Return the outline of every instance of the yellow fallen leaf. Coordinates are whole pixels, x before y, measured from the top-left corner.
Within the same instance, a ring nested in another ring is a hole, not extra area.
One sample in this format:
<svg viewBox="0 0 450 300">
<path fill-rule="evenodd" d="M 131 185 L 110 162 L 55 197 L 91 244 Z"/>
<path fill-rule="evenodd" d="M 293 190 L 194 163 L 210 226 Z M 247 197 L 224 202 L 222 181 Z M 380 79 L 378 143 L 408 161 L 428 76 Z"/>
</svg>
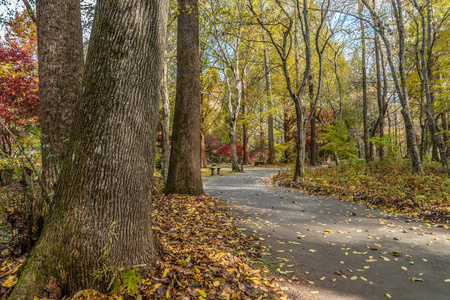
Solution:
<svg viewBox="0 0 450 300">
<path fill-rule="evenodd" d="M 218 281 L 214 281 L 213 283 L 214 287 L 218 287 L 220 284 L 220 282 Z"/>
<path fill-rule="evenodd" d="M 407 268 L 403 266 L 400 268 L 405 271 L 407 271 Z"/>
<path fill-rule="evenodd" d="M 359 277 L 356 276 L 353 276 L 349 279 L 354 280 L 355 280 Z"/>
<path fill-rule="evenodd" d="M 286 250 L 277 250 L 277 252 L 281 253 L 285 251 Z"/>
<path fill-rule="evenodd" d="M 206 298 L 207 296 L 206 292 L 200 289 L 197 289 L 197 291 L 202 297 Z"/>
<path fill-rule="evenodd" d="M 361 280 L 366 281 L 368 280 L 366 278 L 361 276 L 361 278 L 360 276 Z"/>
<path fill-rule="evenodd" d="M 322 281 L 326 279 L 326 277 L 321 277 L 320 280 Z"/>
<path fill-rule="evenodd" d="M 160 278 L 165 278 L 167 275 L 169 271 L 169 268 L 166 268 L 163 273 L 162 277 Z"/>
<path fill-rule="evenodd" d="M 308 283 L 311 284 L 316 284 L 312 281 L 307 280 Z"/>
<path fill-rule="evenodd" d="M 2 287 L 9 288 L 13 287 L 17 282 L 17 280 L 16 276 L 11 276 L 6 280 L 4 280 L 6 281 L 2 283 Z"/>
<path fill-rule="evenodd" d="M 445 279 L 444 282 L 450 282 L 450 279 Z"/>
<path fill-rule="evenodd" d="M 312 249 L 307 250 L 311 253 L 315 253 L 318 251 L 314 249 Z"/>
<path fill-rule="evenodd" d="M 310 291 L 311 294 L 318 294 L 320 292 L 318 291 Z"/>
<path fill-rule="evenodd" d="M 168 289 L 166 293 L 166 298 L 169 299 L 170 299 L 170 289 Z"/>
<path fill-rule="evenodd" d="M 384 295 L 388 298 L 392 298 L 390 294 L 386 294 Z"/>
<path fill-rule="evenodd" d="M 187 263 L 191 261 L 191 256 L 190 255 L 186 258 L 185 262 L 186 260 L 186 264 Z"/>
</svg>

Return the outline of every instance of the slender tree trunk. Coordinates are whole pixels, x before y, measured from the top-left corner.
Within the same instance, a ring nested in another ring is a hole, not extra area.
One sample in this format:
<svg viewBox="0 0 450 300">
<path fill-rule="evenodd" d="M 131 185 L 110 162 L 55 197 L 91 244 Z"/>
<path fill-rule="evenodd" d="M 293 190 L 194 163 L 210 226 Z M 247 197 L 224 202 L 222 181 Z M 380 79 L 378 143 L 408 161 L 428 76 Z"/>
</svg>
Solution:
<svg viewBox="0 0 450 300">
<path fill-rule="evenodd" d="M 83 80 L 83 94 L 76 110 L 69 142 L 69 148 L 50 213 L 39 241 L 27 260 L 15 289 L 9 299 L 14 300 L 47 297 L 44 288 L 52 276 L 58 281 L 64 294 L 71 295 L 78 290 L 92 287 L 104 292 L 117 271 L 139 265 L 150 266 L 161 252 L 151 225 L 152 181 L 160 95 L 160 89 L 164 51 L 168 1 L 150 1 L 138 0 L 118 1 L 98 0 Z M 110 270 L 103 274 L 105 265 Z"/>
<path fill-rule="evenodd" d="M 401 111 L 405 125 L 405 129 L 408 151 L 411 158 L 413 172 L 417 174 L 422 174 L 422 166 L 416 140 L 416 133 L 413 121 L 411 110 L 409 105 L 409 101 L 406 78 L 405 55 L 406 51 L 405 44 L 405 33 L 403 15 L 403 5 L 402 0 L 391 0 L 391 5 L 393 10 L 398 32 L 398 70 L 395 68 L 392 54 L 391 45 L 386 35 L 384 26 L 380 26 L 376 28 L 380 35 L 386 47 L 387 60 L 389 64 L 396 89 L 397 94 L 402 107 Z M 379 17 L 375 12 L 370 4 L 365 0 L 361 0 L 369 11 L 377 24 L 383 24 Z M 400 73 L 400 81 L 395 74 Z"/>
<path fill-rule="evenodd" d="M 162 77 L 161 91 L 162 107 L 163 114 L 162 119 L 162 142 L 161 165 L 161 180 L 166 183 L 169 166 L 170 144 L 170 103 L 168 90 L 167 83 L 167 66 L 168 62 L 167 51 L 167 46 L 166 46 Z"/>
<path fill-rule="evenodd" d="M 368 107 L 367 86 L 367 82 L 366 59 L 366 53 L 365 30 L 365 25 L 363 19 L 363 5 L 359 2 L 359 14 L 360 18 L 361 38 L 361 46 L 362 50 L 361 54 L 362 66 L 362 80 L 363 102 L 363 121 L 364 129 L 363 133 L 364 147 L 364 153 L 366 162 L 369 162 L 371 157 L 370 152 L 369 138 L 368 119 Z"/>
<path fill-rule="evenodd" d="M 267 39 L 264 31 L 262 37 L 264 45 L 264 59 L 265 71 L 266 87 L 266 91 L 268 98 L 268 145 L 269 149 L 268 164 L 276 164 L 275 157 L 274 141 L 273 116 L 272 110 L 271 87 L 270 65 L 269 56 L 269 52 L 267 44 Z M 263 24 L 265 24 L 264 1 L 262 0 L 260 1 L 261 9 L 261 20 Z"/>
<path fill-rule="evenodd" d="M 174 116 L 171 151 L 168 176 L 164 192 L 167 194 L 183 194 L 198 195 L 203 194 L 200 154 L 201 140 L 200 117 L 201 101 L 200 78 L 200 55 L 199 32 L 198 0 L 179 0 L 178 30 L 177 51 L 177 78 L 175 111 Z"/>
<path fill-rule="evenodd" d="M 316 119 L 314 115 L 311 119 L 310 124 L 310 165 L 312 166 L 316 166 L 317 164 L 316 140 Z M 314 85 L 312 81 L 312 76 L 310 76 L 309 83 L 309 94 L 311 111 L 315 116 L 315 112 L 312 111 L 314 106 Z"/>
<path fill-rule="evenodd" d="M 248 122 L 247 118 L 248 118 L 247 96 L 247 77 L 246 68 L 244 68 L 242 84 L 243 88 L 242 89 L 242 107 L 243 123 L 242 127 L 243 133 L 243 164 L 245 165 L 249 164 L 249 141 Z"/>
<path fill-rule="evenodd" d="M 39 85 L 40 103 L 40 123 L 42 131 L 41 141 L 42 145 L 42 171 L 43 179 L 48 189 L 52 191 L 62 169 L 61 164 L 64 158 L 65 142 L 68 138 L 73 117 L 73 112 L 75 105 L 79 100 L 81 89 L 81 80 L 84 62 L 81 23 L 80 1 L 74 0 L 36 0 L 38 40 Z"/>
<path fill-rule="evenodd" d="M 433 159 L 441 162 L 442 167 L 445 171 L 449 170 L 449 164 L 447 158 L 447 151 L 446 146 L 442 138 L 442 133 L 439 128 L 436 120 L 433 115 L 432 106 L 434 98 L 431 89 L 432 76 L 433 72 L 431 58 L 426 59 L 425 54 L 428 53 L 428 56 L 432 56 L 431 41 L 431 13 L 430 4 L 428 1 L 426 5 L 427 8 L 428 22 L 425 21 L 425 16 L 422 8 L 418 9 L 421 17 L 422 25 L 422 40 L 421 59 L 423 83 L 426 99 L 426 105 L 425 105 L 429 128 L 431 133 L 433 144 Z M 428 30 L 428 40 L 427 37 L 427 28 Z M 439 155 L 436 153 L 439 149 Z"/>
<path fill-rule="evenodd" d="M 290 143 L 291 139 L 290 134 L 290 120 L 289 116 L 288 109 L 285 104 L 285 106 L 283 112 L 283 120 L 284 140 L 285 147 L 284 156 L 284 162 L 287 163 L 290 161 L 290 155 L 291 157 L 290 150 Z"/>
<path fill-rule="evenodd" d="M 450 148 L 448 145 L 449 138 L 448 133 L 449 128 L 448 123 L 447 113 L 445 110 L 442 114 L 442 122 L 443 132 L 444 130 L 443 138 L 444 142 L 447 147 L 447 157 L 449 157 L 450 155 Z"/>
<path fill-rule="evenodd" d="M 296 163 L 293 181 L 297 181 L 301 178 L 304 178 L 305 172 L 304 173 L 305 151 L 306 135 L 305 116 L 304 109 L 296 105 L 297 121 L 297 153 Z"/>
<path fill-rule="evenodd" d="M 207 168 L 206 148 L 205 146 L 204 127 L 203 105 L 203 94 L 201 94 L 201 99 L 200 114 L 201 118 L 200 125 L 200 158 L 201 168 Z"/>
<path fill-rule="evenodd" d="M 236 149 L 236 121 L 237 120 L 234 119 L 230 120 L 230 131 L 229 135 L 230 141 L 231 159 L 232 165 L 232 170 L 235 171 L 240 172 L 240 168 L 238 162 L 238 157 Z"/>
</svg>

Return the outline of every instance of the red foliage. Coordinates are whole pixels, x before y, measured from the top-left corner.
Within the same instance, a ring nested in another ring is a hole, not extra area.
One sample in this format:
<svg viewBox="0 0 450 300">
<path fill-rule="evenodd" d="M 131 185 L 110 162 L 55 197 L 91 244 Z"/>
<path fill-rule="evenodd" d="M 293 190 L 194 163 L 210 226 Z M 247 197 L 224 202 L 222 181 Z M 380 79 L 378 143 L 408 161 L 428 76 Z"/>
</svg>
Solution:
<svg viewBox="0 0 450 300">
<path fill-rule="evenodd" d="M 216 151 L 216 154 L 220 155 L 224 157 L 231 157 L 231 146 L 229 142 L 228 144 L 227 144 Z M 238 158 L 242 161 L 243 157 L 243 151 L 244 149 L 242 145 L 236 145 L 236 150 Z M 249 159 L 254 160 L 255 157 L 253 156 L 251 152 L 250 151 L 249 158 Z"/>
<path fill-rule="evenodd" d="M 0 44 L 0 120 L 10 127 L 13 132 L 17 134 L 21 132 L 29 125 L 37 125 L 39 114 L 38 77 L 37 70 L 37 64 L 35 52 L 36 47 L 35 28 L 33 23 L 31 26 L 23 15 L 18 14 L 15 18 L 8 23 L 6 42 Z M 8 134 L 0 127 L 1 143 L 0 147 L 5 152 L 10 152 L 10 143 Z"/>
<path fill-rule="evenodd" d="M 36 123 L 39 113 L 38 82 L 36 67 L 36 63 L 32 58 L 32 54 L 14 43 L 10 45 L 0 45 L 0 116 L 5 125 L 14 124 L 19 127 Z"/>
</svg>

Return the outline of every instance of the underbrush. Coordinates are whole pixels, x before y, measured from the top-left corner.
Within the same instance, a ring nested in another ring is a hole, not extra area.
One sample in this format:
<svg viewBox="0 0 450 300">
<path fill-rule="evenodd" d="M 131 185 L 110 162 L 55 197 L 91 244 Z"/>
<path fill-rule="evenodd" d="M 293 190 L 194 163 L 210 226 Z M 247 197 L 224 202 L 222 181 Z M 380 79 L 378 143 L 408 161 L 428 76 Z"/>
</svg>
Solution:
<svg viewBox="0 0 450 300">
<path fill-rule="evenodd" d="M 369 163 L 353 160 L 336 167 L 308 169 L 304 179 L 297 182 L 292 181 L 293 171 L 279 173 L 272 178 L 275 185 L 299 188 L 310 194 L 320 195 L 338 198 L 351 201 L 361 201 L 368 204 L 397 213 L 406 214 L 418 219 L 427 220 L 435 222 L 450 222 L 450 177 L 448 173 L 442 173 L 440 164 L 433 162 L 424 163 L 424 175 L 412 174 L 410 162 L 405 160 L 377 161 Z"/>
</svg>

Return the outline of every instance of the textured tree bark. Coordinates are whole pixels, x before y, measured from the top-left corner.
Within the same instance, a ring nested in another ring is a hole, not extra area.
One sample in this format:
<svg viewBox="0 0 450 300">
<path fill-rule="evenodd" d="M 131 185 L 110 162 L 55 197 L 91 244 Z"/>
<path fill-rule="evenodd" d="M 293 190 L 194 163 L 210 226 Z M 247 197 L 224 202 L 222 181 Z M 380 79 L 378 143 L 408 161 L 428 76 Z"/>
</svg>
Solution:
<svg viewBox="0 0 450 300">
<path fill-rule="evenodd" d="M 177 51 L 177 75 L 176 98 L 172 138 L 172 143 L 169 167 L 169 171 L 165 189 L 165 194 L 185 194 L 198 195 L 203 194 L 203 190 L 201 174 L 200 148 L 201 144 L 200 119 L 201 96 L 200 83 L 200 56 L 199 33 L 198 6 L 198 0 L 179 0 L 178 30 Z"/>
<path fill-rule="evenodd" d="M 363 123 L 364 131 L 363 129 L 364 150 L 365 158 L 366 162 L 369 162 L 371 157 L 370 152 L 369 138 L 368 119 L 368 106 L 367 87 L 367 83 L 366 60 L 366 54 L 365 31 L 365 25 L 363 19 L 363 5 L 359 2 L 359 11 L 361 34 L 361 47 L 362 47 L 361 51 L 362 69 L 361 68 L 362 76 L 362 80 L 363 102 Z"/>
<path fill-rule="evenodd" d="M 162 142 L 161 165 L 161 180 L 166 183 L 169 166 L 170 144 L 170 103 L 168 90 L 167 83 L 167 65 L 168 61 L 167 52 L 167 46 L 166 44 L 165 56 L 163 64 L 162 80 L 161 87 L 161 95 L 163 116 L 162 117 Z"/>
<path fill-rule="evenodd" d="M 163 61 L 168 0 L 120 0 L 116 1 L 98 0 L 83 79 L 83 91 L 81 100 L 77 105 L 69 142 L 69 148 L 51 209 L 39 241 L 27 260 L 15 289 L 9 299 L 32 299 L 34 295 L 47 298 L 44 287 L 52 276 L 57 279 L 64 293 L 70 296 L 79 289 L 94 288 L 104 291 L 117 270 L 145 264 L 149 268 L 161 250 L 151 226 L 152 181 L 160 94 L 160 82 Z"/>
<path fill-rule="evenodd" d="M 73 117 L 73 111 L 81 92 L 81 79 L 83 68 L 83 51 L 81 23 L 80 1 L 76 0 L 36 0 L 38 39 L 39 88 L 40 100 L 40 122 L 42 133 L 41 141 L 42 145 L 42 174 L 44 182 L 49 190 L 52 191 L 61 171 L 61 166 L 64 156 L 65 142 L 68 138 Z"/>
<path fill-rule="evenodd" d="M 272 108 L 271 89 L 270 61 L 269 58 L 269 50 L 267 44 L 267 39 L 264 31 L 262 37 L 264 45 L 264 61 L 265 71 L 266 87 L 265 87 L 268 98 L 268 146 L 269 150 L 268 157 L 268 164 L 276 164 L 275 158 L 274 137 L 274 129 Z M 264 1 L 262 0 L 260 1 L 261 11 L 261 22 L 265 25 Z"/>
</svg>

